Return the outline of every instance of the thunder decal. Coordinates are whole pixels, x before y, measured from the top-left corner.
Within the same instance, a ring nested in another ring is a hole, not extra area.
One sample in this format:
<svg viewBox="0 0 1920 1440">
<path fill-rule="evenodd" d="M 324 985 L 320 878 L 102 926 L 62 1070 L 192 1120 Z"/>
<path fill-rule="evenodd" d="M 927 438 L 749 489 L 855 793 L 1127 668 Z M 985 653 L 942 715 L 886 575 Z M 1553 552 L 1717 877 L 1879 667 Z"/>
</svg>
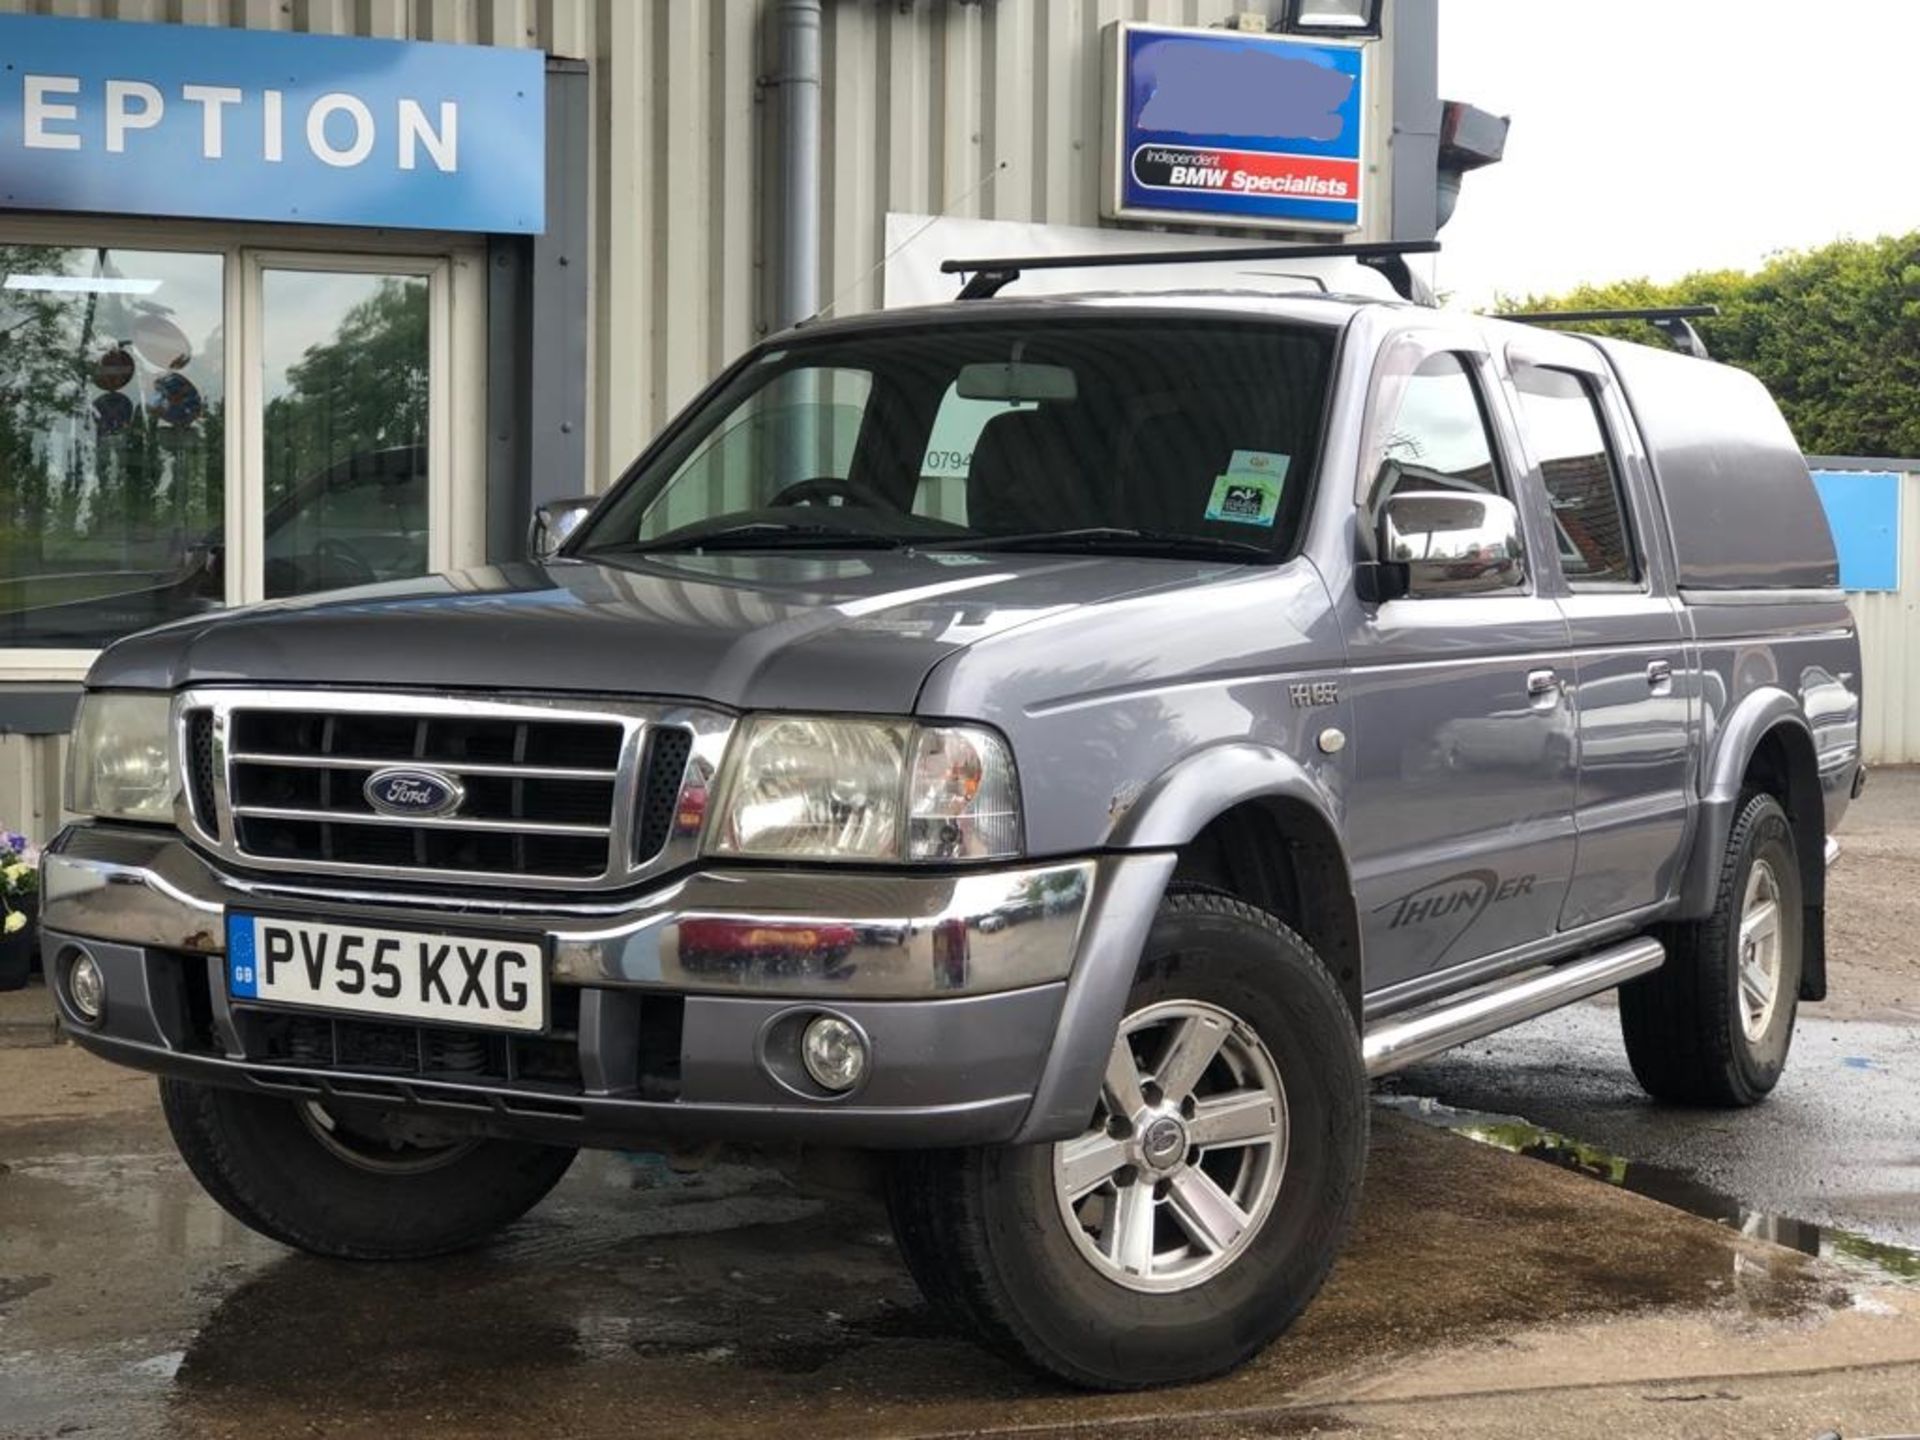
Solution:
<svg viewBox="0 0 1920 1440">
<path fill-rule="evenodd" d="M 1426 926 L 1445 921 L 1453 932 L 1434 958 L 1444 956 L 1491 906 L 1531 893 L 1537 877 L 1532 873 L 1504 878 L 1491 869 L 1473 869 L 1444 877 L 1375 908 L 1375 914 L 1388 914 L 1387 930 L 1396 930 L 1409 926 Z"/>
</svg>

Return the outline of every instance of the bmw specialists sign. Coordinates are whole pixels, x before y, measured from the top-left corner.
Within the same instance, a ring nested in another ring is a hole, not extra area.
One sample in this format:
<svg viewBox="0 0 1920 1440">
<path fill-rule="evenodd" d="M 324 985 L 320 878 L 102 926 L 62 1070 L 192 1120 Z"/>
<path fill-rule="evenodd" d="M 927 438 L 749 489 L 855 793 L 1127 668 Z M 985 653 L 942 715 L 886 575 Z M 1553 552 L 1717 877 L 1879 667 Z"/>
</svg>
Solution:
<svg viewBox="0 0 1920 1440">
<path fill-rule="evenodd" d="M 1118 24 L 1108 27 L 1104 215 L 1113 218 L 1349 231 L 1361 228 L 1364 199 L 1363 125 L 1366 105 L 1366 42 L 1308 41 L 1262 34 Z"/>
<path fill-rule="evenodd" d="M 537 233 L 544 227 L 545 61 L 539 51 L 178 25 L 4 15 L 0 28 L 0 208 L 507 233 Z"/>
</svg>

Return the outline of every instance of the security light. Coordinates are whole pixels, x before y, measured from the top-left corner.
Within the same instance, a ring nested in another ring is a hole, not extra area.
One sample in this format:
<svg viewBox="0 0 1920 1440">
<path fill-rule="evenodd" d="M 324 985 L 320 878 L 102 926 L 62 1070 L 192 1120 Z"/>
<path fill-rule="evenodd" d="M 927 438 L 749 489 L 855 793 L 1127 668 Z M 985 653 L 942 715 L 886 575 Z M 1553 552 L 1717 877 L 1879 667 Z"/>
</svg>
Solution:
<svg viewBox="0 0 1920 1440">
<path fill-rule="evenodd" d="M 1342 36 L 1378 36 L 1381 32 L 1382 0 L 1288 0 L 1284 17 L 1284 28 L 1297 33 Z"/>
<path fill-rule="evenodd" d="M 73 276 L 46 274 L 11 274 L 5 279 L 3 288 L 7 290 L 96 294 L 150 295 L 163 284 L 159 279 Z"/>
</svg>

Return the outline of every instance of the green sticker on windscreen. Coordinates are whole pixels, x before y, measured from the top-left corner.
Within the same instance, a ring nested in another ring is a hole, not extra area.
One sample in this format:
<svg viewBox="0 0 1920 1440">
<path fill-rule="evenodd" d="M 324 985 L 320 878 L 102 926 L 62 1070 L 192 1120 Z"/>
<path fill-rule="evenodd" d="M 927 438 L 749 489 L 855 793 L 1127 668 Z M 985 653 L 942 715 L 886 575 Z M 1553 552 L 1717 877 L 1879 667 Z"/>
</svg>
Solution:
<svg viewBox="0 0 1920 1440">
<path fill-rule="evenodd" d="M 1288 455 L 1261 451 L 1235 450 L 1226 473 L 1216 477 L 1205 513 L 1206 520 L 1273 527 L 1289 461 Z"/>
</svg>

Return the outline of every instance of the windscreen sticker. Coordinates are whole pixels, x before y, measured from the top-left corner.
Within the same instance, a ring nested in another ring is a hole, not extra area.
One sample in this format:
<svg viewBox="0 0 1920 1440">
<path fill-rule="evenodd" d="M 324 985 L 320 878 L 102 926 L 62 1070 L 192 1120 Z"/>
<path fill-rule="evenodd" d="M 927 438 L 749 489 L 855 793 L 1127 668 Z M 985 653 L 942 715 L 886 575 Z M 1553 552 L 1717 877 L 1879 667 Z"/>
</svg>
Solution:
<svg viewBox="0 0 1920 1440">
<path fill-rule="evenodd" d="M 1274 525 L 1290 456 L 1273 452 L 1234 450 L 1225 473 L 1216 477 L 1205 513 L 1206 520 L 1255 525 L 1270 528 Z"/>
</svg>

